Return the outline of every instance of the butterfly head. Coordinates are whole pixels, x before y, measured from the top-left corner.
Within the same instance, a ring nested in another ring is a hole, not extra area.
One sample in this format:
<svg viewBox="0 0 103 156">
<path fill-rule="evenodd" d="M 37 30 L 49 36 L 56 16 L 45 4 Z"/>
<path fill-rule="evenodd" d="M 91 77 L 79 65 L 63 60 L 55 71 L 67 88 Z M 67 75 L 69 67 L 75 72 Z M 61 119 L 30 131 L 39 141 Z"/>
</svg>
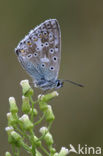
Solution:
<svg viewBox="0 0 103 156">
<path fill-rule="evenodd" d="M 60 80 L 56 80 L 56 87 L 54 88 L 58 89 L 62 87 L 63 87 L 64 82 Z"/>
<path fill-rule="evenodd" d="M 70 80 L 56 80 L 56 87 L 54 88 L 58 89 L 62 87 L 63 87 L 64 82 L 68 82 L 75 85 L 80 87 L 84 87 L 84 85 L 74 82 Z"/>
</svg>

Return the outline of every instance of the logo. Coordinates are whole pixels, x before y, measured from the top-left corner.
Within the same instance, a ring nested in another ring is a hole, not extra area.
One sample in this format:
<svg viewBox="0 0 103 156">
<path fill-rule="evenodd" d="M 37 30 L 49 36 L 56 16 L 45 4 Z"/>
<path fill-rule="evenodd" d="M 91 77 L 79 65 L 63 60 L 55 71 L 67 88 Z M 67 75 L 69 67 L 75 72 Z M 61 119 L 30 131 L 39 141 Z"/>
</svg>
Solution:
<svg viewBox="0 0 103 156">
<path fill-rule="evenodd" d="M 70 154 L 72 152 L 79 155 L 83 154 L 81 155 L 87 154 L 91 156 L 94 155 L 92 156 L 97 155 L 95 156 L 100 155 L 102 154 L 102 148 L 98 146 L 99 147 L 91 147 L 85 144 L 83 147 L 81 144 L 78 144 L 77 146 L 77 150 L 72 144 L 68 145 L 70 146 L 69 151 Z"/>
</svg>

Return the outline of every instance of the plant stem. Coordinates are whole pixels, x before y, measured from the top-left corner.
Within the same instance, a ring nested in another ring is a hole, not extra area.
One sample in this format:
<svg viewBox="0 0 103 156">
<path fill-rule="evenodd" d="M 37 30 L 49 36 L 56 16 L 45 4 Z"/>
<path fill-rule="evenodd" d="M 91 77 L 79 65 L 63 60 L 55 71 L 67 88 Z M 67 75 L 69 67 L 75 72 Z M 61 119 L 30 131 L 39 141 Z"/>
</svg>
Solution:
<svg viewBox="0 0 103 156">
<path fill-rule="evenodd" d="M 40 147 L 44 153 L 48 156 L 50 156 L 50 155 L 45 148 L 41 145 Z"/>
<path fill-rule="evenodd" d="M 21 155 L 20 154 L 20 148 L 17 148 L 17 156 Z"/>
<path fill-rule="evenodd" d="M 23 143 L 22 144 L 22 148 L 23 146 L 25 150 L 31 153 L 32 152 L 31 149 L 27 144 Z"/>
<path fill-rule="evenodd" d="M 31 140 L 32 148 L 32 152 L 33 156 L 35 156 L 36 152 L 36 149 L 34 139 L 35 134 L 34 133 L 32 129 L 30 130 L 31 136 Z"/>
<path fill-rule="evenodd" d="M 40 124 L 44 118 L 45 116 L 45 114 L 43 114 L 43 115 L 38 121 L 34 123 L 34 126 Z"/>
<path fill-rule="evenodd" d="M 15 147 L 14 143 L 13 145 L 12 143 L 12 151 L 14 156 L 16 156 Z"/>
<path fill-rule="evenodd" d="M 29 99 L 31 103 L 32 107 L 31 120 L 33 123 L 33 118 L 34 114 L 33 111 L 35 102 L 33 100 L 31 96 L 29 96 Z"/>
</svg>

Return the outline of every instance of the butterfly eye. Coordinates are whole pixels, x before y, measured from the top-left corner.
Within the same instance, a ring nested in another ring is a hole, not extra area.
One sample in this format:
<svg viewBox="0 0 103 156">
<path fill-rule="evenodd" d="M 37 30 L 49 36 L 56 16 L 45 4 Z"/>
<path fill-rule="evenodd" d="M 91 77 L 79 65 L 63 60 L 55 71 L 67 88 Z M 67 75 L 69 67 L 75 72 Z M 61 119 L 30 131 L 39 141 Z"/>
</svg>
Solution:
<svg viewBox="0 0 103 156">
<path fill-rule="evenodd" d="M 49 45 L 49 43 L 47 42 L 45 42 L 45 46 L 48 47 Z"/>
<path fill-rule="evenodd" d="M 32 54 L 28 54 L 27 57 L 27 58 L 31 58 L 32 56 Z"/>
<path fill-rule="evenodd" d="M 15 49 L 15 52 L 18 56 L 20 51 L 17 49 Z"/>
<path fill-rule="evenodd" d="M 55 55 L 53 58 L 54 63 L 55 62 L 57 61 L 57 57 Z"/>
<path fill-rule="evenodd" d="M 36 53 L 34 53 L 34 57 L 37 57 L 39 55 Z"/>
<path fill-rule="evenodd" d="M 52 71 L 54 70 L 54 67 L 52 66 L 51 65 L 49 69 Z"/>
<path fill-rule="evenodd" d="M 52 48 L 48 50 L 50 51 L 49 52 L 52 54 L 54 53 L 54 49 Z"/>
<path fill-rule="evenodd" d="M 43 62 L 41 65 L 42 68 L 45 68 L 45 64 Z"/>
</svg>

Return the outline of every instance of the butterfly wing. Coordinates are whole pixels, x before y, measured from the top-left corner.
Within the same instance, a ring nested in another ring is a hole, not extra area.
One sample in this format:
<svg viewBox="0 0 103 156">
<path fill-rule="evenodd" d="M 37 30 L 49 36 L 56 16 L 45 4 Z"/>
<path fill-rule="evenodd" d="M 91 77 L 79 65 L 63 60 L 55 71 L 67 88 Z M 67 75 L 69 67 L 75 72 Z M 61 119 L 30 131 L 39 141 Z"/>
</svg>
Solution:
<svg viewBox="0 0 103 156">
<path fill-rule="evenodd" d="M 46 80 L 47 81 L 55 80 L 57 79 L 60 65 L 61 51 L 61 34 L 59 25 L 57 20 L 55 19 L 49 19 L 51 20 L 47 20 L 40 25 L 35 28 L 36 29 L 31 30 L 27 36 L 20 42 L 15 50 L 16 53 L 20 62 L 24 68 L 30 75 L 36 81 L 40 81 L 42 78 Z"/>
</svg>

